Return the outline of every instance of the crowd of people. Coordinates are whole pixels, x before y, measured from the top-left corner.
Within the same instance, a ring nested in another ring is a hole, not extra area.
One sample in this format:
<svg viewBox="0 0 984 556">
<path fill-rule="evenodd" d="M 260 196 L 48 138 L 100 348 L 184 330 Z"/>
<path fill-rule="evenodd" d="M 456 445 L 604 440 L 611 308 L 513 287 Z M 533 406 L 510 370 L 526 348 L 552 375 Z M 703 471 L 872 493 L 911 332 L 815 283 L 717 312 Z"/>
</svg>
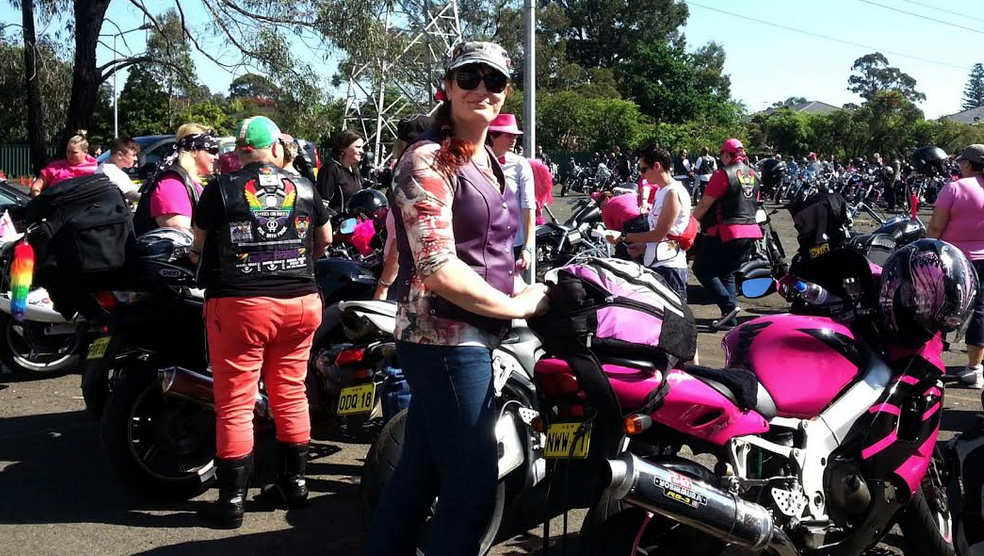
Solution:
<svg viewBox="0 0 984 556">
<path fill-rule="evenodd" d="M 497 476 L 491 353 L 513 320 L 544 313 L 548 304 L 546 285 L 525 283 L 519 276 L 531 265 L 538 212 L 549 199 L 552 179 L 545 154 L 526 159 L 514 152 L 522 132 L 514 115 L 500 112 L 510 87 L 511 61 L 501 46 L 469 41 L 455 48 L 442 83 L 443 102 L 433 117 L 410 117 L 401 122 L 391 163 L 380 172 L 390 203 L 385 261 L 376 296 L 397 301 L 396 350 L 411 391 L 403 455 L 379 503 L 367 539 L 370 556 L 412 553 L 421 524 L 435 497 L 439 500 L 428 539 L 427 554 L 474 554 L 494 505 Z M 65 158 L 48 165 L 30 188 L 34 196 L 69 178 L 103 172 L 137 206 L 133 223 L 138 234 L 159 227 L 181 228 L 194 234 L 193 255 L 205 293 L 205 316 L 215 395 L 218 498 L 204 516 L 219 527 L 241 527 L 253 449 L 252 412 L 260 379 L 265 383 L 276 424 L 279 458 L 278 489 L 288 506 L 304 505 L 308 495 L 304 477 L 310 431 L 304 380 L 310 343 L 322 315 L 312 264 L 333 240 L 329 217 L 363 189 L 365 139 L 353 130 L 336 135 L 329 158 L 312 181 L 293 168 L 299 153 L 297 142 L 264 116 L 241 121 L 235 134 L 239 169 L 210 180 L 220 149 L 214 133 L 200 124 L 186 123 L 177 130 L 174 151 L 145 183 L 137 188 L 124 171 L 136 163 L 140 148 L 132 139 L 117 139 L 106 162 L 97 165 L 82 131 L 68 141 Z M 688 248 L 702 229 L 692 271 L 721 311 L 711 326 L 722 329 L 735 325 L 738 312 L 734 274 L 763 233 L 755 218 L 760 190 L 754 163 L 739 140 L 727 139 L 714 157 L 707 147 L 696 157 L 655 145 L 633 152 L 616 149 L 593 158 L 627 181 L 638 171 L 642 194 L 608 195 L 603 210 L 607 239 L 624 255 L 655 271 L 685 302 L 689 275 Z M 984 148 L 976 144 L 958 158 L 963 179 L 948 185 L 941 195 L 929 227 L 930 235 L 958 245 L 984 272 Z M 969 370 L 979 388 L 984 338 L 980 296 L 969 335 Z M 862 163 L 809 155 L 805 171 L 845 171 Z M 681 177 L 707 176 L 707 187 L 695 207 Z M 659 244 L 670 240 L 683 247 L 667 258 L 657 256 Z M 897 156 L 886 162 L 876 155 L 864 164 L 891 165 L 900 176 L 903 163 Z M 265 264 L 251 262 L 261 254 Z"/>
</svg>

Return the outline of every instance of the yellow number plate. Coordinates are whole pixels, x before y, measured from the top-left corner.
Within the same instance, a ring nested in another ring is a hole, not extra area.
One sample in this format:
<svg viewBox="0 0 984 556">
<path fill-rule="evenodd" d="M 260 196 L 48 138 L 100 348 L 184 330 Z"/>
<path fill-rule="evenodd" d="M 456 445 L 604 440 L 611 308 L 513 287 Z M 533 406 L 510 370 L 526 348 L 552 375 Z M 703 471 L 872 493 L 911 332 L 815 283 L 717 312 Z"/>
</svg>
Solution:
<svg viewBox="0 0 984 556">
<path fill-rule="evenodd" d="M 87 354 L 87 359 L 91 360 L 94 359 L 99 359 L 103 358 L 111 338 L 107 336 L 98 338 L 89 346 Z"/>
<path fill-rule="evenodd" d="M 830 252 L 830 248 L 829 243 L 825 243 L 815 247 L 810 248 L 810 257 L 815 258 L 819 256 Z"/>
<path fill-rule="evenodd" d="M 564 459 L 570 457 L 582 459 L 587 457 L 589 449 L 591 432 L 590 425 L 582 423 L 558 423 L 550 425 L 547 434 L 545 453 L 546 458 L 555 459 L 559 458 Z M 582 426 L 587 428 L 579 434 L 578 433 Z"/>
<path fill-rule="evenodd" d="M 371 412 L 374 406 L 375 398 L 375 384 L 371 383 L 363 385 L 345 388 L 341 392 L 337 408 L 337 415 L 346 415 L 359 414 Z"/>
</svg>

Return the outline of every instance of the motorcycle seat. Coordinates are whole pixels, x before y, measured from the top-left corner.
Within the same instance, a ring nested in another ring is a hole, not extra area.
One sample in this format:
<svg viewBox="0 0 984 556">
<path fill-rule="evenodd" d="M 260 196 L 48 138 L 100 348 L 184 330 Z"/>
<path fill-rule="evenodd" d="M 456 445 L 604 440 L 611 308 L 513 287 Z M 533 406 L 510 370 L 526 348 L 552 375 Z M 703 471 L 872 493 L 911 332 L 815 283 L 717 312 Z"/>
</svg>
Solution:
<svg viewBox="0 0 984 556">
<path fill-rule="evenodd" d="M 648 360 L 638 359 L 632 359 L 607 355 L 596 355 L 602 364 L 609 364 L 632 368 L 633 368 L 654 373 L 661 370 L 654 362 Z"/>
<path fill-rule="evenodd" d="M 772 420 L 778 413 L 775 402 L 769 393 L 759 382 L 756 376 L 751 372 L 745 369 L 735 368 L 727 368 L 721 369 L 692 365 L 684 366 L 684 371 L 717 391 L 729 399 L 743 410 L 753 409 L 763 416 L 766 420 Z"/>
</svg>

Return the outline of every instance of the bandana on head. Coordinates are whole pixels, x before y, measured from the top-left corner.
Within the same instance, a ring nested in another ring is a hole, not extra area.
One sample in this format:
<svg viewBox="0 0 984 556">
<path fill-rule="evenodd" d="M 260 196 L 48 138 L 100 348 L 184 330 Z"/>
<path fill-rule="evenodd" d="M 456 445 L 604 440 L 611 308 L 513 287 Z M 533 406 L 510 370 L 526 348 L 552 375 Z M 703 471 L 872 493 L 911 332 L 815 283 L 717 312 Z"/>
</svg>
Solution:
<svg viewBox="0 0 984 556">
<path fill-rule="evenodd" d="M 189 152 L 199 150 L 218 149 L 219 145 L 213 130 L 210 129 L 203 132 L 186 136 L 172 145 L 171 152 L 162 159 L 153 175 L 146 183 L 153 183 L 176 163 L 179 153 L 185 151 Z"/>
</svg>

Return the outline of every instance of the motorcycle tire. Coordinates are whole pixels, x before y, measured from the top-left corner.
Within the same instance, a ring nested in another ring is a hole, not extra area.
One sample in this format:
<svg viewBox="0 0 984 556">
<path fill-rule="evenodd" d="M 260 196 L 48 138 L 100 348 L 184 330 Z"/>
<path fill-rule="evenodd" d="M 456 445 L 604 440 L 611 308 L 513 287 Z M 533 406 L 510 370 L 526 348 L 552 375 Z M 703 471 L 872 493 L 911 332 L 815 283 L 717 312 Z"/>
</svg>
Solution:
<svg viewBox="0 0 984 556">
<path fill-rule="evenodd" d="M 45 378 L 62 376 L 73 371 L 81 360 L 81 353 L 86 347 L 76 334 L 59 335 L 55 341 L 51 342 L 49 337 L 44 336 L 45 323 L 29 322 L 18 323 L 7 313 L 0 313 L 0 362 L 8 369 L 17 374 L 39 378 Z M 38 347 L 43 347 L 43 352 L 36 351 Z"/>
<path fill-rule="evenodd" d="M 924 556 L 957 556 L 954 544 L 954 523 L 947 491 L 948 483 L 947 479 L 948 469 L 943 457 L 941 450 L 937 447 L 920 487 L 899 517 L 898 524 L 903 536 L 914 552 Z"/>
<path fill-rule="evenodd" d="M 725 547 L 723 543 L 663 517 L 651 514 L 643 509 L 626 505 L 624 509 L 613 513 L 581 534 L 578 543 L 578 556 L 629 556 L 635 554 L 657 554 L 663 556 L 720 555 Z"/>
<path fill-rule="evenodd" d="M 185 500 L 193 498 L 205 492 L 214 480 L 215 414 L 193 403 L 164 396 L 156 379 L 156 370 L 137 365 L 130 365 L 113 382 L 100 425 L 100 441 L 105 458 L 122 479 L 142 495 L 161 500 Z"/>
<path fill-rule="evenodd" d="M 383 492 L 392 478 L 403 452 L 407 411 L 403 410 L 392 418 L 383 428 L 367 454 L 363 470 L 360 487 L 361 510 L 364 527 L 368 532 L 373 514 Z M 497 487 L 494 511 L 492 517 L 480 542 L 479 556 L 483 556 L 488 553 L 495 541 L 501 525 L 505 508 L 505 483 L 500 480 Z M 428 526 L 426 522 L 422 526 L 422 531 L 417 539 L 426 539 L 427 535 L 425 530 Z M 425 555 L 423 548 L 419 546 L 416 550 L 417 556 Z"/>
</svg>

